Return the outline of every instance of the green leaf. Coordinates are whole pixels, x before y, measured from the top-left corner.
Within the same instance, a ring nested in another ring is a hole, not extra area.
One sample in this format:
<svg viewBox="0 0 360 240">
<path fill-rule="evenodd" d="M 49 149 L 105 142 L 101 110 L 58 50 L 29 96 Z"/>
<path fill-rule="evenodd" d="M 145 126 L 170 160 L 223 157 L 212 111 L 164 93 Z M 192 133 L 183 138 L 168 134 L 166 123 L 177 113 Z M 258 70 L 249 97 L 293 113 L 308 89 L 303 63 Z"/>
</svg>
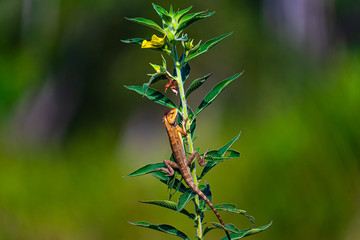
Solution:
<svg viewBox="0 0 360 240">
<path fill-rule="evenodd" d="M 154 21 L 147 19 L 139 17 L 133 18 L 127 18 L 125 17 L 127 20 L 137 23 L 141 24 L 154 29 L 164 34 L 165 34 L 164 30 L 157 24 Z"/>
<path fill-rule="evenodd" d="M 161 54 L 163 67 L 165 69 L 167 69 L 167 66 L 165 57 Z"/>
<path fill-rule="evenodd" d="M 190 129 L 191 137 L 193 141 L 195 140 L 194 137 L 195 130 L 196 128 L 196 119 L 195 119 L 191 122 Z"/>
<path fill-rule="evenodd" d="M 201 19 L 206 18 L 211 16 L 216 12 L 208 12 L 207 10 L 202 12 L 192 13 L 188 14 L 182 17 L 179 22 L 179 26 L 177 29 L 176 34 L 180 34 L 184 29 L 188 27 L 192 24 Z"/>
<path fill-rule="evenodd" d="M 199 175 L 199 180 L 200 180 L 204 177 L 207 172 L 208 172 L 214 167 L 218 164 L 218 162 L 212 161 L 208 161 L 204 168 L 203 169 L 203 170 L 200 176 Z"/>
<path fill-rule="evenodd" d="M 233 145 L 238 139 L 240 136 L 241 132 L 232 139 L 225 145 L 221 148 L 218 150 L 218 154 L 222 156 L 222 157 L 225 156 L 225 155 L 227 152 Z"/>
<path fill-rule="evenodd" d="M 251 215 L 246 214 L 246 211 L 241 209 L 237 209 L 235 205 L 231 204 L 219 204 L 214 206 L 215 208 L 216 209 L 220 211 L 230 212 L 232 213 L 241 214 L 248 218 L 249 220 L 252 224 L 254 227 L 254 221 L 255 221 L 254 217 L 250 216 Z M 213 210 L 209 207 L 207 207 L 203 209 L 204 211 L 207 210 Z"/>
<path fill-rule="evenodd" d="M 244 237 L 252 235 L 263 231 L 270 227 L 270 226 L 272 223 L 271 221 L 269 224 L 256 228 L 249 229 L 243 230 L 239 230 L 238 232 L 234 232 L 230 233 L 231 240 L 232 239 L 240 239 Z M 223 229 L 225 228 L 221 225 L 217 223 L 210 223 L 213 224 L 216 228 L 220 228 Z M 225 230 L 226 229 L 231 232 L 230 228 L 232 229 L 229 225 L 229 228 L 227 223 Z M 220 240 L 226 240 L 229 238 L 225 237 Z M 234 225 L 231 224 L 231 225 L 237 229 Z M 218 226 L 215 226 L 216 225 Z M 228 228 L 230 229 L 227 229 Z"/>
<path fill-rule="evenodd" d="M 142 45 L 142 43 L 144 40 L 148 40 L 150 39 L 138 38 L 131 38 L 133 39 L 121 40 L 121 42 L 126 43 L 130 43 L 140 45 Z"/>
<path fill-rule="evenodd" d="M 181 17 L 192 9 L 192 6 L 191 6 L 187 8 L 179 11 L 176 13 L 175 17 L 177 20 L 181 18 Z"/>
<path fill-rule="evenodd" d="M 181 195 L 180 196 L 178 202 L 177 208 L 177 212 L 179 212 L 186 207 L 186 206 L 191 200 L 195 198 L 196 194 L 197 193 L 194 193 L 190 188 L 189 190 L 185 192 Z"/>
<path fill-rule="evenodd" d="M 172 5 L 170 5 L 169 13 L 170 15 L 174 15 L 174 11 Z"/>
<path fill-rule="evenodd" d="M 166 72 L 166 68 L 165 68 L 162 66 L 155 64 L 150 63 L 150 64 L 156 72 L 161 71 L 162 72 Z"/>
<path fill-rule="evenodd" d="M 225 34 L 221 36 L 217 37 L 207 41 L 202 45 L 195 51 L 190 54 L 189 55 L 186 59 L 185 61 L 189 61 L 194 58 L 206 52 L 217 44 L 224 39 L 232 34 L 232 31 L 231 33 Z"/>
<path fill-rule="evenodd" d="M 203 169 L 201 175 L 199 176 L 199 180 L 203 178 L 207 172 L 208 172 L 221 161 L 222 161 L 225 159 L 230 159 L 235 158 L 240 156 L 240 153 L 236 152 L 238 151 L 230 150 L 231 147 L 239 137 L 240 135 L 240 133 L 236 136 L 225 145 L 221 148 L 218 150 L 208 152 L 207 155 L 213 156 L 212 157 L 212 159 L 208 161 L 204 168 Z M 229 156 L 225 157 L 228 152 L 230 153 Z"/>
<path fill-rule="evenodd" d="M 150 85 L 155 83 L 161 80 L 166 80 L 168 79 L 165 72 L 159 72 L 161 73 L 150 74 L 151 77 L 148 83 L 147 84 L 147 90 L 146 88 L 145 93 L 147 92 L 148 86 L 150 86 Z"/>
<path fill-rule="evenodd" d="M 153 7 L 160 17 L 163 15 L 165 15 L 169 16 L 168 12 L 163 8 L 160 6 L 153 3 L 152 2 Z"/>
<path fill-rule="evenodd" d="M 134 91 L 141 95 L 145 96 L 152 101 L 170 108 L 177 108 L 175 104 L 163 94 L 155 89 L 151 88 L 148 88 L 147 84 L 142 85 L 144 86 L 125 86 L 126 88 Z"/>
<path fill-rule="evenodd" d="M 168 185 L 170 180 L 171 180 L 171 177 L 167 176 L 166 175 L 168 174 L 162 171 L 153 171 L 155 172 L 151 172 L 150 174 L 158 179 L 163 183 L 167 185 Z M 188 191 L 189 188 L 188 188 L 181 182 L 177 179 L 175 179 L 175 182 L 172 187 L 176 190 L 178 190 L 183 193 L 187 191 Z"/>
<path fill-rule="evenodd" d="M 237 209 L 235 205 L 233 204 L 219 204 L 214 206 L 217 210 L 229 212 L 241 214 L 242 213 L 246 213 L 246 211 L 241 209 Z M 204 208 L 204 210 L 213 210 L 209 207 L 205 207 L 207 208 Z"/>
<path fill-rule="evenodd" d="M 139 176 L 144 175 L 152 172 L 159 168 L 165 167 L 165 164 L 163 163 L 157 163 L 155 164 L 149 164 L 133 172 L 126 176 L 124 177 L 128 177 Z"/>
<path fill-rule="evenodd" d="M 200 186 L 202 187 L 201 190 L 210 201 L 211 203 L 212 201 L 212 194 L 210 190 L 210 185 L 207 183 L 205 183 L 205 186 Z M 201 198 L 200 197 L 200 202 L 199 207 L 200 209 L 204 209 L 206 207 L 207 203 Z"/>
<path fill-rule="evenodd" d="M 147 174 L 151 174 L 165 184 L 168 185 L 172 177 L 166 176 L 168 174 L 162 171 L 158 170 L 159 168 L 166 167 L 164 163 L 157 163 L 155 164 L 149 164 L 133 172 L 126 176 L 124 177 L 130 177 L 139 176 Z M 182 182 L 177 179 L 174 178 L 174 183 L 171 187 L 181 192 L 184 192 L 189 190 Z"/>
<path fill-rule="evenodd" d="M 211 222 L 212 225 L 216 228 L 222 229 L 227 231 L 232 232 L 239 233 L 240 231 L 239 229 L 234 226 L 234 225 L 230 223 L 231 224 L 226 224 L 225 227 L 220 224 L 220 223 L 215 222 Z"/>
<path fill-rule="evenodd" d="M 185 97 L 187 99 L 189 95 L 203 84 L 213 73 L 209 73 L 211 74 L 208 74 L 201 78 L 199 78 L 193 81 L 190 85 L 186 92 Z"/>
<path fill-rule="evenodd" d="M 168 24 L 171 23 L 172 19 L 168 12 L 160 6 L 153 3 L 153 7 L 158 14 L 161 18 L 164 21 Z"/>
<path fill-rule="evenodd" d="M 240 153 L 234 150 L 228 150 L 225 154 L 229 156 L 221 156 L 218 152 L 218 150 L 213 150 L 209 152 L 207 152 L 208 157 L 207 155 L 206 160 L 211 161 L 217 162 L 229 159 L 239 158 L 240 157 Z"/>
<path fill-rule="evenodd" d="M 137 222 L 135 223 L 129 222 L 130 224 L 142 227 L 151 229 L 165 233 L 177 236 L 183 239 L 190 240 L 190 239 L 187 235 L 182 232 L 178 230 L 174 227 L 166 224 L 155 225 L 145 222 Z"/>
<path fill-rule="evenodd" d="M 171 201 L 163 200 L 157 200 L 153 201 L 141 201 L 141 203 L 150 204 L 162 207 L 175 211 L 177 211 L 177 203 Z M 193 220 L 195 219 L 195 215 L 191 213 L 190 213 L 185 209 L 183 209 L 179 212 L 187 216 L 191 219 Z"/>
<path fill-rule="evenodd" d="M 215 99 L 225 88 L 237 78 L 243 74 L 241 73 L 239 73 L 229 78 L 224 80 L 216 85 L 205 97 L 198 107 L 194 115 L 195 116 L 198 114 L 215 100 Z"/>
<path fill-rule="evenodd" d="M 183 83 L 185 82 L 189 75 L 191 70 L 190 65 L 187 63 L 186 63 L 181 67 L 180 71 L 181 69 L 181 75 Z"/>
</svg>

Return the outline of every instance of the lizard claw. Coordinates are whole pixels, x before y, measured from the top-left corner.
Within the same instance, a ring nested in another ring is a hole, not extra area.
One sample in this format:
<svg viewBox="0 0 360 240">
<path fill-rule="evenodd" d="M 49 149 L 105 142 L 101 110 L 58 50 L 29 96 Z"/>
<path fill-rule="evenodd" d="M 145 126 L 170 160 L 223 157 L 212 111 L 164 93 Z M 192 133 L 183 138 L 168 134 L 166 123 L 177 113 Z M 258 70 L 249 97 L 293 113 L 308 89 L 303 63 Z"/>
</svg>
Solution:
<svg viewBox="0 0 360 240">
<path fill-rule="evenodd" d="M 214 162 L 214 158 L 210 155 L 207 155 L 208 150 L 209 152 L 209 147 L 206 152 L 205 150 L 204 156 L 203 154 L 204 158 L 206 157 L 210 157 Z"/>
<path fill-rule="evenodd" d="M 185 126 L 187 121 L 187 118 L 186 120 L 182 120 L 181 122 L 182 126 Z"/>
</svg>

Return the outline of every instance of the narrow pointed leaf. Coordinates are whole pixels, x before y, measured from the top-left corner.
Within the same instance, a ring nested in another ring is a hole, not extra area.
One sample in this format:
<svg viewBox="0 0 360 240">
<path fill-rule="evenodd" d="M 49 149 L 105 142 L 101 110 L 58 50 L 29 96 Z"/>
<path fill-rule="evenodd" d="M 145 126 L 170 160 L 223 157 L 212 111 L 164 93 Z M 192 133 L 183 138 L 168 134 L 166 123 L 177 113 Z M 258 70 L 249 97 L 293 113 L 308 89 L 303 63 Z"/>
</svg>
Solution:
<svg viewBox="0 0 360 240">
<path fill-rule="evenodd" d="M 213 47 L 221 41 L 232 34 L 232 31 L 231 33 L 225 34 L 221 36 L 217 37 L 207 41 L 202 45 L 195 51 L 189 54 L 189 55 L 186 59 L 186 61 L 189 61 L 194 58 L 202 54 L 207 52 L 207 51 Z"/>
<path fill-rule="evenodd" d="M 168 12 L 163 8 L 160 6 L 153 3 L 152 2 L 153 7 L 157 13 L 158 13 L 160 17 L 163 15 L 167 15 L 169 16 Z"/>
<path fill-rule="evenodd" d="M 178 191 L 183 192 L 186 190 L 182 191 L 180 191 L 180 189 L 183 185 L 185 187 L 182 182 L 183 178 L 182 177 L 179 181 L 177 178 L 175 178 L 174 185 L 171 187 L 174 188 L 175 191 L 172 193 L 170 193 L 169 198 L 170 201 L 173 195 L 174 196 Z"/>
<path fill-rule="evenodd" d="M 149 40 L 151 39 L 137 38 L 131 38 L 133 39 L 121 40 L 121 42 L 125 43 L 129 43 L 133 44 L 142 45 L 142 42 L 145 40 Z"/>
<path fill-rule="evenodd" d="M 243 73 L 239 73 L 229 78 L 224 80 L 216 85 L 205 97 L 198 107 L 194 115 L 196 116 L 198 114 L 209 105 L 213 102 L 218 95 L 231 83 Z"/>
<path fill-rule="evenodd" d="M 241 132 L 237 135 L 225 145 L 221 148 L 218 150 L 218 154 L 222 156 L 223 157 L 232 146 L 238 139 L 240 136 Z"/>
<path fill-rule="evenodd" d="M 209 152 L 207 152 L 207 155 L 206 160 L 211 161 L 217 162 L 229 159 L 239 158 L 240 157 L 240 153 L 234 150 L 230 150 L 229 148 L 224 156 L 220 155 L 218 151 L 220 150 L 213 150 Z"/>
<path fill-rule="evenodd" d="M 232 224 L 230 223 L 231 224 L 226 224 L 225 227 L 223 226 L 219 223 L 215 222 L 211 222 L 212 225 L 216 228 L 218 228 L 229 231 L 229 232 L 240 233 L 241 231 Z"/>
<path fill-rule="evenodd" d="M 208 74 L 201 78 L 199 78 L 193 81 L 190 85 L 186 92 L 185 97 L 187 99 L 189 95 L 203 84 L 213 73 L 209 73 L 211 74 Z"/>
<path fill-rule="evenodd" d="M 205 11 L 204 11 L 196 13 L 191 13 L 186 15 L 181 18 L 179 22 L 179 26 L 176 33 L 179 34 L 186 28 L 190 26 L 192 24 L 199 20 L 212 16 L 215 12 L 208 12 L 207 10 Z"/>
<path fill-rule="evenodd" d="M 237 213 L 241 214 L 242 213 L 246 213 L 246 211 L 241 209 L 237 209 L 235 205 L 231 204 L 219 204 L 214 206 L 215 208 L 215 209 L 228 212 Z M 211 208 L 210 207 L 206 207 L 206 208 L 203 209 L 205 210 L 211 210 Z"/>
<path fill-rule="evenodd" d="M 270 227 L 270 226 L 272 223 L 271 221 L 269 224 L 256 228 L 248 229 L 244 230 L 240 230 L 238 233 L 234 232 L 230 233 L 231 240 L 232 239 L 240 239 L 244 237 L 252 235 L 263 231 Z M 225 237 L 220 240 L 227 240 L 227 237 Z M 220 224 L 219 228 L 223 228 Z M 213 222 L 212 224 L 214 225 Z"/>
<path fill-rule="evenodd" d="M 194 140 L 194 135 L 196 127 L 196 119 L 194 119 L 191 124 L 190 127 L 190 131 L 192 140 L 194 141 L 195 139 Z"/>
<path fill-rule="evenodd" d="M 166 69 L 167 69 L 167 66 L 165 57 L 161 54 L 163 67 Z"/>
<path fill-rule="evenodd" d="M 174 227 L 166 224 L 155 225 L 145 222 L 135 222 L 137 223 L 128 222 L 133 225 L 151 229 L 165 233 L 177 236 L 183 239 L 190 240 L 190 238 L 185 234 Z"/>
<path fill-rule="evenodd" d="M 150 204 L 158 206 L 169 209 L 175 211 L 177 211 L 177 203 L 171 201 L 163 200 L 156 200 L 154 201 L 141 201 L 141 203 Z M 193 220 L 195 219 L 195 215 L 191 213 L 190 213 L 185 209 L 183 209 L 179 212 L 187 216 L 191 219 Z"/>
<path fill-rule="evenodd" d="M 246 211 L 241 209 L 237 209 L 235 205 L 231 204 L 219 204 L 214 206 L 215 208 L 216 209 L 220 211 L 230 212 L 232 213 L 241 214 L 249 219 L 249 220 L 252 224 L 254 227 L 254 221 L 255 221 L 254 217 L 250 216 L 251 215 L 246 214 Z M 207 210 L 213 210 L 209 207 L 207 207 L 203 209 L 204 211 Z"/>
<path fill-rule="evenodd" d="M 169 185 L 169 180 L 170 182 L 171 178 L 172 177 L 166 176 L 168 174 L 162 171 L 154 171 L 150 173 L 153 176 L 158 179 L 163 183 L 167 185 Z M 175 184 L 174 182 L 173 188 L 183 193 L 189 190 L 184 184 L 177 179 L 175 179 Z"/>
<path fill-rule="evenodd" d="M 187 191 L 181 195 L 180 196 L 178 202 L 177 208 L 177 212 L 179 212 L 186 207 L 186 206 L 191 200 L 195 198 L 196 194 L 190 189 L 191 190 Z"/>
<path fill-rule="evenodd" d="M 150 64 L 156 72 L 161 72 L 159 71 L 163 72 L 166 72 L 166 68 L 165 68 L 162 66 L 155 64 L 150 63 Z"/>
<path fill-rule="evenodd" d="M 202 189 L 201 187 L 201 190 L 210 201 L 211 203 L 212 201 L 212 194 L 210 189 L 210 185 L 207 183 L 205 183 L 205 187 L 204 185 Z M 199 207 L 200 209 L 204 209 L 206 207 L 207 203 L 201 198 L 200 197 L 200 202 Z"/>
<path fill-rule="evenodd" d="M 149 164 L 133 172 L 126 176 L 124 177 L 128 177 L 139 176 L 144 175 L 152 172 L 159 168 L 165 167 L 165 164 L 163 163 L 157 163 L 155 164 Z"/>
<path fill-rule="evenodd" d="M 147 86 L 151 86 L 150 85 L 162 80 L 167 80 L 166 74 L 165 72 L 161 72 L 159 73 L 151 74 L 151 77 L 148 83 L 147 82 Z M 147 89 L 144 91 L 147 92 Z"/>
<path fill-rule="evenodd" d="M 210 157 L 211 160 L 209 160 L 203 169 L 200 176 L 199 175 L 199 179 L 202 179 L 205 175 L 208 172 L 220 162 L 224 160 L 225 159 L 230 159 L 239 157 L 240 155 L 241 154 L 236 151 L 232 150 L 230 150 L 231 147 L 239 137 L 240 136 L 240 132 L 239 134 L 229 141 L 228 143 L 218 150 L 208 152 L 207 155 L 208 155 L 212 156 L 212 160 Z M 226 154 L 229 153 L 229 154 L 226 158 Z M 209 157 L 206 158 L 209 159 Z"/>
<path fill-rule="evenodd" d="M 185 82 L 189 75 L 191 70 L 189 63 L 185 63 L 181 68 L 181 72 L 183 83 Z"/>
<path fill-rule="evenodd" d="M 153 7 L 158 14 L 161 18 L 161 19 L 167 23 L 167 24 L 171 22 L 171 18 L 168 12 L 160 6 L 153 3 Z"/>
<path fill-rule="evenodd" d="M 222 157 L 220 158 L 217 159 L 219 160 L 208 160 L 205 166 L 202 171 L 201 176 L 200 174 L 199 179 L 202 179 L 205 175 L 207 173 L 220 162 L 221 162 L 225 159 L 227 158 Z"/>
<path fill-rule="evenodd" d="M 172 5 L 170 5 L 169 13 L 170 15 L 174 15 L 174 11 Z"/>
<path fill-rule="evenodd" d="M 208 161 L 204 168 L 203 169 L 201 175 L 199 176 L 199 180 L 200 180 L 204 177 L 207 172 L 208 172 L 219 163 L 215 161 Z"/>
<path fill-rule="evenodd" d="M 155 89 L 151 88 L 148 88 L 146 84 L 143 85 L 145 86 L 125 86 L 126 88 L 134 91 L 141 95 L 145 96 L 152 101 L 170 108 L 177 108 L 175 104 L 163 94 Z"/>
<path fill-rule="evenodd" d="M 177 19 L 180 19 L 181 17 L 192 9 L 192 6 L 188 7 L 188 8 L 178 11 L 175 16 Z"/>
<path fill-rule="evenodd" d="M 170 181 L 168 184 L 168 190 L 170 190 L 174 189 L 175 183 L 176 179 L 177 180 L 176 176 L 177 178 L 177 172 L 175 171 L 173 176 L 171 176 Z M 169 200 L 171 199 L 172 195 L 171 190 L 170 193 Z"/>
<path fill-rule="evenodd" d="M 137 18 L 126 18 L 127 20 L 144 25 L 145 26 L 152 28 L 164 34 L 165 34 L 164 30 L 157 24 L 154 21 L 140 17 L 135 17 Z"/>
</svg>

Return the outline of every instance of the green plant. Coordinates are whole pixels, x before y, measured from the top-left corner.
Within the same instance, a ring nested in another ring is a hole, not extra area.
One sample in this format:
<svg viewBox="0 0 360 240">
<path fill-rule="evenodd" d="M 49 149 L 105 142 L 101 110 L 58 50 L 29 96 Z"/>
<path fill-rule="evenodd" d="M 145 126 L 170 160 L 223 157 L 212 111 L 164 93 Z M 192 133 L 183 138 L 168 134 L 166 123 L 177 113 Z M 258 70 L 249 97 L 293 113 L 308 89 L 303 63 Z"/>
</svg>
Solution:
<svg viewBox="0 0 360 240">
<path fill-rule="evenodd" d="M 184 30 L 196 21 L 212 16 L 214 12 L 205 11 L 194 13 L 188 13 L 192 7 L 182 10 L 174 11 L 171 6 L 169 12 L 157 5 L 152 5 L 162 20 L 162 28 L 152 20 L 141 18 L 126 18 L 129 20 L 144 25 L 160 32 L 162 36 L 153 35 L 151 39 L 135 38 L 122 41 L 126 43 L 140 44 L 142 48 L 148 48 L 169 56 L 175 64 L 170 72 L 165 58 L 162 54 L 162 65 L 151 64 L 156 73 L 149 74 L 151 79 L 141 86 L 124 86 L 157 103 L 170 108 L 177 108 L 181 115 L 178 121 L 185 120 L 185 128 L 188 133 L 184 142 L 186 142 L 185 150 L 189 155 L 195 151 L 193 142 L 195 138 L 196 118 L 200 112 L 210 105 L 225 88 L 243 73 L 236 74 L 222 81 L 212 88 L 194 112 L 187 104 L 188 97 L 212 75 L 208 74 L 201 78 L 193 80 L 185 92 L 184 85 L 190 74 L 190 68 L 189 61 L 203 54 L 230 35 L 230 33 L 209 40 L 202 44 L 200 40 L 194 47 L 194 39 L 189 39 Z M 166 208 L 184 214 L 194 221 L 197 232 L 197 239 L 203 239 L 206 234 L 214 229 L 221 229 L 229 231 L 231 239 L 239 239 L 262 231 L 269 227 L 271 223 L 254 229 L 254 219 L 243 210 L 238 209 L 232 204 L 222 204 L 214 206 L 217 210 L 235 213 L 244 215 L 251 221 L 253 228 L 240 230 L 231 223 L 224 225 L 214 222 L 203 230 L 205 211 L 211 210 L 201 198 L 183 184 L 181 176 L 175 175 L 170 177 L 158 169 L 165 167 L 164 163 L 148 164 L 127 176 L 138 176 L 148 174 L 152 175 L 167 185 L 169 189 L 175 190 L 170 196 L 170 200 L 147 201 L 141 202 Z M 192 177 L 194 182 L 211 201 L 212 197 L 209 184 L 199 185 L 200 180 L 219 163 L 227 159 L 232 159 L 241 156 L 237 151 L 230 149 L 240 135 L 240 133 L 218 150 L 209 151 L 206 156 L 207 163 L 198 177 L 196 173 L 195 163 L 193 162 L 190 168 Z M 145 222 L 137 222 L 132 224 L 174 235 L 184 239 L 191 239 L 185 234 L 171 225 L 156 225 Z M 167 96 L 150 86 L 155 83 L 163 80 L 168 81 L 165 87 L 165 92 L 170 88 L 172 92 L 180 97 L 180 106 L 176 106 Z M 194 202 L 194 213 L 189 212 L 184 208 L 189 202 Z M 177 202 L 170 201 L 176 192 L 181 192 Z M 181 44 L 181 54 L 180 56 L 178 45 Z"/>
</svg>

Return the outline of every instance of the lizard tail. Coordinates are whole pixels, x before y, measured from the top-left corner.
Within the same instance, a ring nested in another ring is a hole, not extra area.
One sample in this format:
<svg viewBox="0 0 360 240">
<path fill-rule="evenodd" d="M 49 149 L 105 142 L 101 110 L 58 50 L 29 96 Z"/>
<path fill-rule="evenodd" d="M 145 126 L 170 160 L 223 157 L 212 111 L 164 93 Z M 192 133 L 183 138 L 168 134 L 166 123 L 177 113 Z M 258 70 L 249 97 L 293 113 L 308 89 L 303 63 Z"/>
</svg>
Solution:
<svg viewBox="0 0 360 240">
<path fill-rule="evenodd" d="M 216 210 L 214 206 L 206 196 L 196 185 L 192 184 L 190 185 L 188 184 L 196 194 L 200 196 L 210 207 L 215 214 L 221 224 L 221 225 L 225 227 L 225 224 L 217 210 Z M 229 231 L 224 230 L 229 240 L 231 240 L 230 236 L 228 232 Z"/>
</svg>

